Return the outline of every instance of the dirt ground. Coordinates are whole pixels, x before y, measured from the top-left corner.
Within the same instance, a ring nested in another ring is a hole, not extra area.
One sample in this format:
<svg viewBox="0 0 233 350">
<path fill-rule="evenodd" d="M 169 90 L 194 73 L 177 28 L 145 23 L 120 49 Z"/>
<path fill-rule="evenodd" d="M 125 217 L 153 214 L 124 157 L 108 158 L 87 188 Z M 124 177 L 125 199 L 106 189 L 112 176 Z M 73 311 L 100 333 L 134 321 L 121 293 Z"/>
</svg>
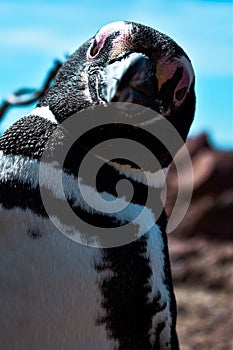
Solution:
<svg viewBox="0 0 233 350">
<path fill-rule="evenodd" d="M 169 239 L 172 264 L 173 276 L 178 307 L 178 322 L 177 327 L 181 350 L 233 350 L 233 243 L 229 241 L 220 242 L 205 240 L 199 238 L 188 240 L 180 240 L 180 238 L 172 237 Z"/>
<path fill-rule="evenodd" d="M 177 286 L 175 290 L 178 304 L 178 332 L 181 350 L 197 350 L 195 349 L 206 350 L 214 349 L 219 350 L 232 350 L 233 346 L 232 335 L 233 331 L 232 308 L 232 294 L 222 291 L 221 292 L 206 290 L 200 286 L 185 286 Z"/>
<path fill-rule="evenodd" d="M 173 277 L 178 307 L 178 332 L 181 350 L 233 350 L 233 180 L 233 150 L 225 151 L 216 149 L 211 145 L 208 135 L 202 134 L 197 137 L 188 140 L 186 144 L 188 148 L 192 162 L 193 178 L 188 176 L 186 160 L 182 150 L 176 155 L 176 162 L 181 163 L 182 167 L 179 175 L 184 180 L 179 183 L 175 163 L 170 167 L 167 182 L 168 187 L 166 202 L 166 208 L 168 217 L 173 209 L 178 191 L 182 195 L 180 205 L 181 212 L 186 198 L 186 194 L 192 184 L 193 186 L 192 199 L 187 212 L 182 221 L 173 232 L 168 235 Z"/>
</svg>

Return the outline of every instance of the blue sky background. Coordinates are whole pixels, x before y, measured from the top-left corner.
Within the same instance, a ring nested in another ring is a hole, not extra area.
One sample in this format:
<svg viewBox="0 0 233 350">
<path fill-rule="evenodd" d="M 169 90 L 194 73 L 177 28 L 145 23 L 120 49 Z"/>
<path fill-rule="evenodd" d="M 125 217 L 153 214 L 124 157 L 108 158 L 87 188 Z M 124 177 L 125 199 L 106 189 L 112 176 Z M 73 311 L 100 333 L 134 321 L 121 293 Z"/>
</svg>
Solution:
<svg viewBox="0 0 233 350">
<path fill-rule="evenodd" d="M 1 50 L 0 63 L 0 101 L 9 93 L 22 86 L 31 87 L 39 87 L 56 57 L 64 60 L 64 55 L 72 53 L 80 44 L 95 34 L 98 29 L 109 22 L 120 20 L 127 20 L 139 22 L 153 27 L 169 35 L 183 47 L 192 60 L 196 75 L 196 83 L 197 105 L 196 116 L 190 134 L 195 135 L 203 131 L 209 132 L 214 145 L 223 148 L 233 148 L 233 34 L 233 0 L 219 1 L 199 0 L 119 0 L 115 2 L 86 0 L 84 2 L 68 0 L 34 1 L 25 0 L 17 1 L 0 1 L 0 46 Z M 4 131 L 11 123 L 32 110 L 33 107 L 12 109 L 6 116 L 0 126 L 0 132 Z"/>
</svg>

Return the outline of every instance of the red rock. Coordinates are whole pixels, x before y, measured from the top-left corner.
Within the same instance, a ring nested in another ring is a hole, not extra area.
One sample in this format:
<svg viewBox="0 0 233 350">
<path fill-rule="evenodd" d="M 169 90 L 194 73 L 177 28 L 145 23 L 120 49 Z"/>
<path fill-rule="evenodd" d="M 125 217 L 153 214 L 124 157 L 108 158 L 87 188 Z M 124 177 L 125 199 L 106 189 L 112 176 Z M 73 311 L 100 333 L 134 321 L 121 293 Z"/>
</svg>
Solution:
<svg viewBox="0 0 233 350">
<path fill-rule="evenodd" d="M 193 170 L 193 180 L 188 173 L 188 163 L 185 158 L 183 149 L 178 153 L 170 167 L 167 180 L 166 212 L 170 216 L 176 200 L 178 189 L 182 194 L 182 198 L 185 198 L 186 193 L 193 184 L 193 193 L 191 202 L 188 211 L 180 225 L 174 230 L 174 234 L 178 235 L 182 235 L 183 238 L 195 235 L 199 235 L 217 239 L 233 239 L 233 151 L 221 151 L 216 149 L 211 146 L 206 135 L 203 134 L 195 138 L 189 139 L 186 144 L 188 150 L 191 158 Z M 178 178 L 175 164 L 182 163 L 181 171 L 178 172 L 182 180 L 180 185 L 178 185 Z M 184 203 L 180 201 L 180 209 Z"/>
<path fill-rule="evenodd" d="M 212 147 L 208 140 L 207 135 L 203 134 L 195 138 L 189 139 L 186 144 L 191 157 L 194 175 L 193 185 L 194 189 L 192 199 L 188 210 L 181 223 L 168 236 L 173 278 L 178 307 L 178 332 L 181 349 L 217 349 L 221 350 L 232 349 L 232 333 L 233 321 L 232 317 L 233 269 L 233 151 L 221 151 Z M 175 203 L 178 190 L 178 181 L 176 169 L 174 163 L 170 166 L 167 183 L 166 211 L 170 217 Z M 192 183 L 187 167 L 188 162 L 184 158 L 184 150 L 181 150 L 177 156 L 175 162 L 181 164 L 181 184 L 180 189 L 184 201 Z M 184 203 L 180 202 L 179 209 L 180 211 Z"/>
</svg>

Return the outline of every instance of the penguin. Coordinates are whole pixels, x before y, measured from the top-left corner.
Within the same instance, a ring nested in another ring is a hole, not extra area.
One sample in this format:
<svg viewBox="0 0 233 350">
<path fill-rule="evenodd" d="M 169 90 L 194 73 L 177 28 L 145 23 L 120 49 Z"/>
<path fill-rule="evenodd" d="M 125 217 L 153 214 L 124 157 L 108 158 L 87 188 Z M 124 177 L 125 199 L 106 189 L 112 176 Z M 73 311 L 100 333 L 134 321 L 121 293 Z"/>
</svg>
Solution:
<svg viewBox="0 0 233 350">
<path fill-rule="evenodd" d="M 136 192 L 124 213 L 110 215 L 87 209 L 77 189 L 79 166 L 85 154 L 97 143 L 110 136 L 133 137 L 138 130 L 119 123 L 115 131 L 111 126 L 101 126 L 98 131 L 83 135 L 72 147 L 63 163 L 53 166 L 51 157 L 46 163 L 43 156 L 51 136 L 50 151 L 56 148 L 62 152 L 67 136 L 66 128 L 60 126 L 75 114 L 76 117 L 96 107 L 103 108 L 106 114 L 111 103 L 122 104 L 131 103 L 162 116 L 171 123 L 184 142 L 194 117 L 195 108 L 194 73 L 190 59 L 181 47 L 168 36 L 150 27 L 137 23 L 121 21 L 108 24 L 73 53 L 58 71 L 53 84 L 44 94 L 33 111 L 20 119 L 7 130 L 0 139 L 0 270 L 1 280 L 0 297 L 1 309 L 0 324 L 1 328 L 0 341 L 3 349 L 33 349 L 126 350 L 179 349 L 176 327 L 177 308 L 173 288 L 166 232 L 167 219 L 164 209 L 147 232 L 128 244 L 112 247 L 94 247 L 81 244 L 63 234 L 51 218 L 59 219 L 60 193 L 54 184 L 61 165 L 68 202 L 74 213 L 93 226 L 93 230 L 97 227 L 110 234 L 112 229 L 120 223 L 130 222 L 133 213 L 144 206 L 148 186 L 153 188 L 156 203 L 160 203 L 160 192 L 165 180 L 158 176 L 159 170 L 151 171 L 151 163 L 145 165 L 151 176 L 151 183 L 145 183 L 141 169 L 131 162 L 126 163 L 121 159 L 116 159 L 103 165 L 97 177 L 96 190 L 91 186 L 87 174 L 83 175 L 82 190 L 93 199 L 100 192 L 111 199 L 117 197 L 116 182 L 122 179 L 130 179 Z M 165 173 L 172 159 L 166 148 L 158 142 L 153 149 Z M 43 184 L 50 199 L 51 215 L 46 211 L 41 195 L 39 169 L 42 169 Z M 137 140 L 149 147 L 154 141 L 139 132 Z M 155 220 L 149 208 L 147 220 Z M 62 227 L 69 227 L 69 221 L 65 220 Z M 80 225 L 80 232 L 86 228 Z"/>
</svg>

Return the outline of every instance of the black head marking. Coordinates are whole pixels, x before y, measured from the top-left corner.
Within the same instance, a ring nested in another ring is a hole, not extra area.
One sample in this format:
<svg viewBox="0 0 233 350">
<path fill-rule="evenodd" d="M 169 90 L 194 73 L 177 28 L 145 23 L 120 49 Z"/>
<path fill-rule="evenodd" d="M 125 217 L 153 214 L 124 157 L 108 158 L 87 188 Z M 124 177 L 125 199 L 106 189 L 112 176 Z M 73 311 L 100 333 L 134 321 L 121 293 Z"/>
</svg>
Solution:
<svg viewBox="0 0 233 350">
<path fill-rule="evenodd" d="M 95 37 L 90 39 L 77 50 L 67 61 L 59 71 L 54 84 L 40 101 L 38 106 L 48 106 L 60 122 L 76 112 L 97 104 L 104 104 L 108 101 L 104 98 L 103 89 L 113 89 L 115 83 L 115 95 L 110 96 L 110 101 L 124 101 L 121 96 L 123 92 L 130 90 L 133 85 L 134 90 L 140 93 L 141 98 L 137 98 L 135 102 L 155 110 L 169 119 L 185 139 L 193 119 L 195 108 L 194 78 L 191 63 L 184 50 L 169 37 L 162 33 L 152 28 L 137 23 L 125 22 L 118 22 L 108 25 L 99 30 Z M 142 88 L 143 83 L 135 87 L 134 74 L 125 75 L 125 61 L 128 57 L 130 71 L 131 63 L 131 58 L 133 54 L 145 55 L 149 63 L 144 67 L 140 64 L 137 69 L 146 69 L 145 76 L 151 76 L 146 86 Z M 153 88 L 154 97 L 150 100 L 142 98 L 144 93 Z M 116 69 L 120 72 L 118 76 L 114 76 Z M 122 79 L 126 77 L 128 79 L 123 83 Z M 175 97 L 177 104 L 173 104 Z M 181 88 L 176 91 L 177 85 Z"/>
</svg>

